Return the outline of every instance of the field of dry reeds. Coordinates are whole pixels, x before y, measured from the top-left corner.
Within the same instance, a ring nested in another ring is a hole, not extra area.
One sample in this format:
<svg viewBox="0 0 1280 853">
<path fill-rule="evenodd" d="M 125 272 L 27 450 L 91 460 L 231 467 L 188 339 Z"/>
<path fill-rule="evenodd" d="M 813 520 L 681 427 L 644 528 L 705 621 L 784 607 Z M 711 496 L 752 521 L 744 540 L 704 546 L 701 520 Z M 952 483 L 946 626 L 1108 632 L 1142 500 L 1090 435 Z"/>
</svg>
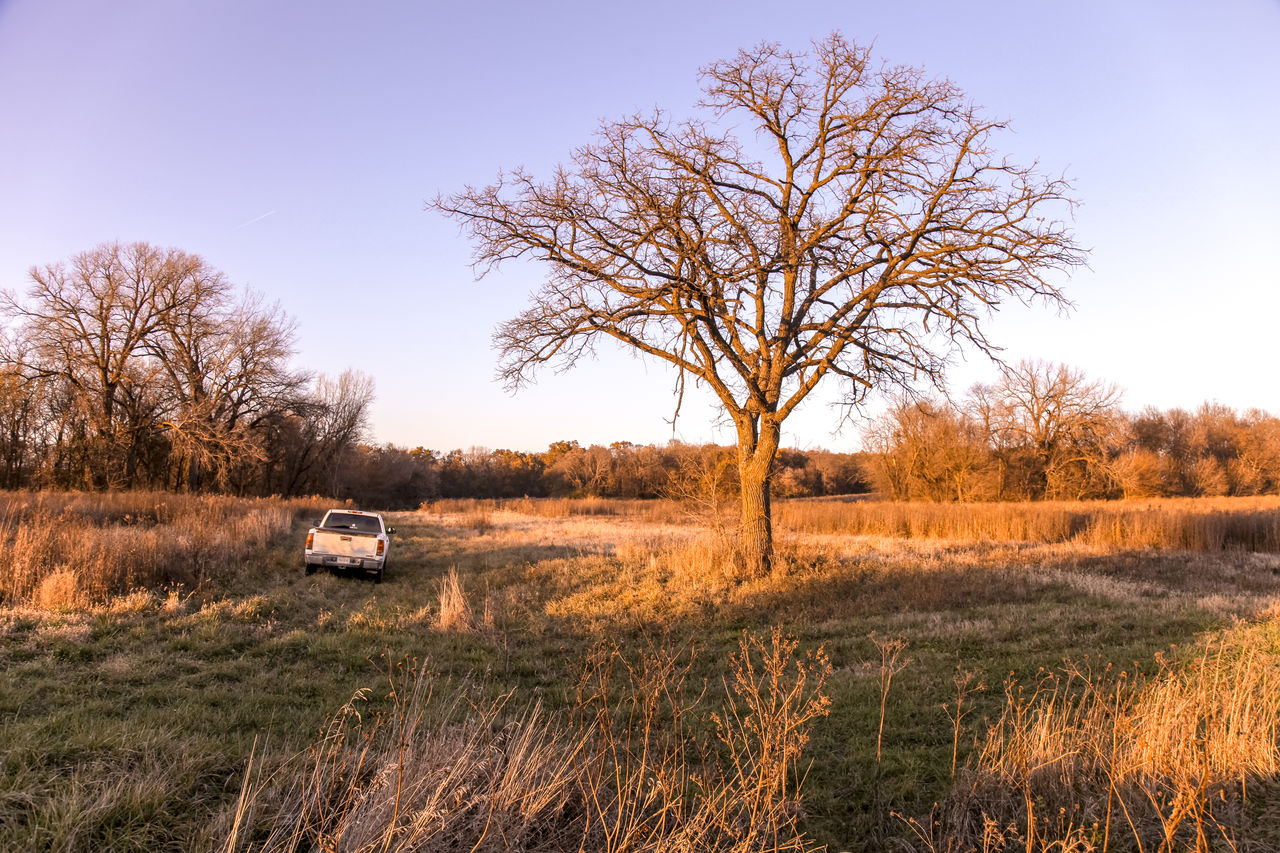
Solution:
<svg viewBox="0 0 1280 853">
<path fill-rule="evenodd" d="M 392 568 L 382 586 L 340 574 L 304 575 L 298 563 L 305 521 L 289 516 L 247 552 L 214 560 L 184 594 L 95 592 L 42 608 L 32 583 L 0 612 L 0 850 L 690 850 L 1147 851 L 1276 849 L 1280 809 L 1280 552 L 1269 538 L 1280 503 L 1252 500 L 948 508 L 796 500 L 778 505 L 779 572 L 767 579 L 741 576 L 729 524 L 697 522 L 686 507 L 664 502 L 559 501 L 443 502 L 393 517 Z M 177 522 L 171 496 L 134 497 L 92 523 L 151 531 Z M 91 515 L 92 498 L 28 496 L 42 515 Z M 181 527 L 262 506 L 251 502 L 194 510 Z M 155 571 L 161 591 L 176 577 Z"/>
<path fill-rule="evenodd" d="M 682 516 L 681 506 L 671 501 L 596 497 L 578 498 L 526 498 L 473 499 L 444 499 L 427 502 L 420 509 L 433 515 L 468 516 L 501 512 L 548 518 L 567 518 L 573 516 L 606 516 L 636 518 L 644 518 L 654 521 L 672 521 Z"/>
<path fill-rule="evenodd" d="M 830 533 L 985 542 L 1072 543 L 1116 550 L 1162 549 L 1167 550 L 1216 551 L 1227 549 L 1264 552 L 1280 552 L 1280 497 L 1249 497 L 1241 498 L 1174 498 L 1126 501 L 986 503 L 914 503 L 869 501 L 803 500 L 779 502 L 774 516 L 778 525 L 799 533 Z"/>
<path fill-rule="evenodd" d="M 247 500 L 216 496 L 193 496 L 144 492 L 112 493 L 54 493 L 0 492 L 0 603 L 31 604 L 50 610 L 106 602 L 110 597 L 141 588 L 179 587 L 194 588 L 212 573 L 228 572 L 287 530 L 302 511 L 315 511 L 315 500 Z"/>
</svg>

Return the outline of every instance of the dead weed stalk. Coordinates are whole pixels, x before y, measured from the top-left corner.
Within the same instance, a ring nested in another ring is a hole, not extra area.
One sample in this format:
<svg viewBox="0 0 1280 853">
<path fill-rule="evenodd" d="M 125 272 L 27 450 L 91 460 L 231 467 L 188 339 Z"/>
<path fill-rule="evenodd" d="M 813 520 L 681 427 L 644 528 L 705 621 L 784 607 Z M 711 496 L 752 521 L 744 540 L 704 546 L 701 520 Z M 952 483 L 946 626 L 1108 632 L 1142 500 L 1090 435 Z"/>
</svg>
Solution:
<svg viewBox="0 0 1280 853">
<path fill-rule="evenodd" d="M 1003 713 L 989 729 L 974 761 L 957 775 L 952 795 L 924 822 L 908 821 L 919 850 L 1134 850 L 1157 853 L 1179 850 L 1242 849 L 1240 839 L 1251 834 L 1246 806 L 1251 780 L 1272 779 L 1280 769 L 1280 723 L 1279 656 L 1267 651 L 1266 626 L 1234 629 L 1192 662 L 1177 666 L 1159 656 L 1153 674 L 1073 663 L 1056 672 L 1045 672 L 1031 685 L 1007 682 Z"/>
<path fill-rule="evenodd" d="M 389 710 L 367 714 L 368 691 L 361 691 L 335 716 L 316 745 L 265 780 L 247 771 L 241 799 L 226 821 L 225 851 L 398 851 L 625 851 L 710 850 L 744 853 L 810 850 L 815 846 L 798 831 L 800 763 L 811 723 L 828 712 L 829 702 L 824 690 L 831 667 L 821 650 L 800 656 L 795 642 L 775 630 L 768 637 L 745 635 L 729 663 L 724 706 L 708 713 L 705 694 L 687 690 L 692 653 L 655 646 L 633 660 L 615 646 L 603 643 L 588 659 L 566 712 L 549 712 L 538 701 L 517 709 L 508 697 L 481 703 L 464 687 L 434 699 L 435 677 L 422 667 L 405 667 L 390 676 Z"/>
</svg>

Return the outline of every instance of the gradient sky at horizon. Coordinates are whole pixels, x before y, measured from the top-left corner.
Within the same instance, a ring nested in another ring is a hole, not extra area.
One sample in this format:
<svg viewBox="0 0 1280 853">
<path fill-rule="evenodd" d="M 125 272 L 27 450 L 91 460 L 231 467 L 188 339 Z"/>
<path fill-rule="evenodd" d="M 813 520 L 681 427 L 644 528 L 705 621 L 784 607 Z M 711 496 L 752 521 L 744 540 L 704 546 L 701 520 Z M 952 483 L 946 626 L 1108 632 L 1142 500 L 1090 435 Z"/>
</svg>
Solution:
<svg viewBox="0 0 1280 853">
<path fill-rule="evenodd" d="M 298 365 L 329 374 L 353 367 L 374 377 L 373 439 L 405 446 L 544 449 L 552 440 L 662 442 L 672 438 L 673 375 L 665 366 L 617 350 L 509 396 L 494 378 L 493 327 L 522 309 L 541 276 L 536 267 L 511 265 L 477 283 L 469 267 L 470 247 L 455 224 L 423 209 L 427 200 L 520 165 L 544 177 L 605 120 L 658 106 L 678 117 L 690 114 L 699 95 L 697 68 L 767 39 L 798 50 L 834 29 L 873 48 L 877 58 L 952 79 L 992 116 L 1008 118 L 1014 130 L 995 141 L 1012 159 L 1068 176 L 1081 202 L 1074 226 L 1091 262 L 1065 285 L 1076 307 L 1068 316 L 1010 304 L 988 327 L 1007 356 L 1064 362 L 1123 388 L 1125 407 L 1192 408 L 1207 400 L 1280 412 L 1280 386 L 1272 377 L 1277 356 L 1280 274 L 1273 258 L 1280 236 L 1280 1 L 1183 2 L 702 2 L 378 3 L 132 0 L 0 0 L 0 288 L 25 291 L 29 267 L 63 260 L 103 242 L 140 240 L 199 254 L 234 280 L 278 302 L 298 321 Z M 857 446 L 857 423 L 842 425 L 829 393 L 803 406 L 783 431 L 787 446 L 849 450 Z M 695 394 L 685 405 L 673 436 L 686 441 L 733 441 L 706 398 Z M 954 388 L 993 378 L 993 367 L 975 358 L 954 373 Z"/>
</svg>

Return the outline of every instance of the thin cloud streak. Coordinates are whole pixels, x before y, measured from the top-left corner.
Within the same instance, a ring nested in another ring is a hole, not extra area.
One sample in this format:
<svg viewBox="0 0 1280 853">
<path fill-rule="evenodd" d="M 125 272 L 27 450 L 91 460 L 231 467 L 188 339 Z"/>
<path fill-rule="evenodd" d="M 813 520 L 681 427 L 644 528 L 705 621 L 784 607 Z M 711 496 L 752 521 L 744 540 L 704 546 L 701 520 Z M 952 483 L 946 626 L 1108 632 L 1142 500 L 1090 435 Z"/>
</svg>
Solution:
<svg viewBox="0 0 1280 853">
<path fill-rule="evenodd" d="M 245 222 L 233 228 L 233 231 L 240 230 L 263 220 L 277 213 L 277 210 L 272 210 Z"/>
</svg>

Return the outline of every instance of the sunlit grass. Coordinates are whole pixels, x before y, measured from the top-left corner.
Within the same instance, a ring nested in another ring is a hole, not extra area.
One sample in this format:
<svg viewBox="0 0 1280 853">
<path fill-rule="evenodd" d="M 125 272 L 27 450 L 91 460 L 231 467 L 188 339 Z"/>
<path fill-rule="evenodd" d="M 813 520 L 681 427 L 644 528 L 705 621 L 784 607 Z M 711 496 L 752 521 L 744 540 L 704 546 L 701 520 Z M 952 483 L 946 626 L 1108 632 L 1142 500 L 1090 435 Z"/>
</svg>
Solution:
<svg viewBox="0 0 1280 853">
<path fill-rule="evenodd" d="M 1255 551 L 1280 551 L 1280 496 L 1239 498 L 1175 498 L 1125 501 L 990 503 L 955 504 L 817 500 L 779 502 L 774 515 L 780 526 L 799 532 L 889 536 L 897 538 L 930 538 L 974 542 L 998 542 L 1071 543 L 1123 550 L 1146 549 L 1209 551 L 1240 549 Z"/>
<path fill-rule="evenodd" d="M 464 723 L 470 707 L 485 708 L 512 696 L 489 729 L 565 744 L 583 670 L 603 641 L 612 640 L 630 661 L 662 647 L 690 652 L 681 696 L 712 710 L 725 707 L 731 659 L 743 635 L 776 625 L 798 640 L 801 654 L 823 647 L 830 661 L 829 714 L 813 722 L 794 813 L 805 838 L 839 851 L 929 846 L 931 821 L 960 813 L 997 818 L 1006 847 L 1051 846 L 1056 836 L 1099 850 L 1103 835 L 1078 832 L 1107 810 L 1105 796 L 1120 764 L 1078 763 L 1069 786 L 1048 787 L 1033 773 L 1031 825 L 1016 765 L 1017 721 L 1040 720 L 1030 698 L 1116 696 L 1114 676 L 1125 670 L 1124 709 L 1093 728 L 1044 712 L 1064 734 L 1044 755 L 1096 753 L 1097 734 L 1162 719 L 1169 732 L 1207 729 L 1203 718 L 1173 714 L 1174 707 L 1266 708 L 1275 682 L 1246 675 L 1274 672 L 1280 553 L 1233 548 L 1202 552 L 1068 540 L 1048 542 L 810 531 L 779 524 L 779 573 L 759 580 L 741 577 L 731 536 L 687 523 L 677 508 L 640 504 L 597 511 L 523 512 L 501 504 L 395 514 L 392 568 L 380 587 L 354 575 L 302 572 L 299 556 L 307 512 L 277 539 L 225 564 L 194 586 L 168 584 L 45 607 L 29 595 L 0 610 L 0 850 L 218 850 L 229 834 L 251 749 L 260 782 L 322 744 L 327 718 L 365 687 L 364 720 L 396 712 L 386 675 L 389 662 L 411 659 L 434 675 L 422 731 Z M 1262 838 L 1260 816 L 1275 813 L 1272 773 L 1259 765 L 1266 738 L 1228 749 L 1253 755 L 1244 782 L 1203 788 L 1226 804 L 1208 813 L 1238 839 Z M 1118 801 L 1129 807 L 1142 833 L 1165 825 L 1141 786 L 1131 772 L 1112 808 L 1111 850 L 1136 849 Z M 262 841 L 261 823 L 293 800 L 265 789 L 239 839 L 243 850 Z M 1186 737 L 1137 738 L 1149 746 L 1148 766 L 1169 771 L 1195 763 L 1173 748 Z M 904 667 L 885 685 L 877 642 L 901 640 Z M 1096 676 L 1087 690 L 1080 679 L 1040 680 L 1086 660 Z M 973 673 L 961 724 L 952 723 L 960 672 Z M 1052 798 L 1074 822 L 1058 826 L 1042 808 Z M 714 723 L 690 718 L 694 739 L 714 737 Z M 1232 637 L 1219 639 L 1239 619 L 1253 626 Z M 1017 706 L 1005 683 L 1027 685 Z M 1232 512 L 1232 502 L 1214 502 L 1208 515 Z M 1249 649 L 1252 670 L 1231 669 Z M 978 835 L 968 841 L 951 849 L 982 849 Z M 1150 674 L 1139 688 L 1132 662 Z M 1194 505 L 1174 502 L 1177 512 L 1200 512 Z M 1266 509 L 1244 501 L 1245 514 Z"/>
<path fill-rule="evenodd" d="M 1147 672 L 1139 661 L 1124 670 L 1086 658 L 1022 681 L 1005 681 L 1003 710 L 982 736 L 972 762 L 960 772 L 949 796 L 926 820 L 905 818 L 917 850 L 967 849 L 1188 850 L 1271 848 L 1280 831 L 1270 820 L 1251 821 L 1250 812 L 1275 807 L 1273 787 L 1280 764 L 1277 742 L 1280 734 L 1280 641 L 1273 621 L 1232 629 L 1199 650 L 1199 656 L 1174 662 L 1158 655 Z"/>
<path fill-rule="evenodd" d="M 9 492 L 0 495 L 0 601 L 8 604 L 31 603 L 45 609 L 73 608 L 103 601 L 136 589 L 169 586 L 194 587 L 216 575 L 238 568 L 246 558 L 286 531 L 300 514 L 316 512 L 317 500 L 248 500 L 217 496 L 192 496 L 141 492 L 102 494 Z"/>
</svg>

